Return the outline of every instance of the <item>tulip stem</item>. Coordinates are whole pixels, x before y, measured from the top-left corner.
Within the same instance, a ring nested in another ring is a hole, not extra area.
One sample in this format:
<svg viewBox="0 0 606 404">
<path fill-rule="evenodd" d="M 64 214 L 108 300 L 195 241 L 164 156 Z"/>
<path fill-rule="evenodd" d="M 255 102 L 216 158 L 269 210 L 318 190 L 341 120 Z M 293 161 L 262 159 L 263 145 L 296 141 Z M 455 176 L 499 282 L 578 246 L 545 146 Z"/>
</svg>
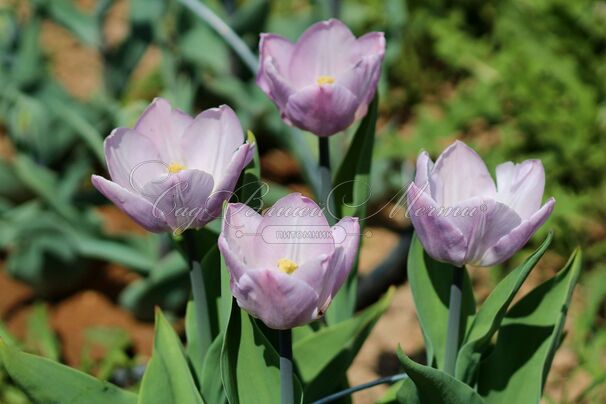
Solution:
<svg viewBox="0 0 606 404">
<path fill-rule="evenodd" d="M 201 266 L 201 259 L 196 251 L 196 238 L 192 230 L 187 230 L 182 234 L 183 240 L 183 249 L 190 271 L 190 280 L 195 310 L 196 332 L 198 339 L 198 344 L 201 355 L 199 359 L 202 364 L 212 341 L 210 325 L 210 318 L 207 304 L 207 300 L 203 270 Z"/>
<path fill-rule="evenodd" d="M 327 218 L 330 225 L 334 225 L 336 221 L 336 217 L 334 217 L 334 206 L 332 196 L 332 179 L 330 159 L 330 152 L 329 137 L 318 137 L 319 141 L 319 164 L 320 186 L 320 194 L 319 196 L 320 202 L 325 207 L 326 211 L 325 215 Z"/>
<path fill-rule="evenodd" d="M 453 277 L 450 290 L 450 295 L 448 321 L 447 335 L 444 364 L 444 371 L 449 375 L 454 376 L 456 367 L 456 361 L 458 350 L 461 308 L 462 294 L 462 289 L 465 269 L 463 267 L 459 268 L 454 268 Z"/>
<path fill-rule="evenodd" d="M 278 334 L 279 342 L 280 367 L 281 389 L 281 404 L 294 404 L 293 382 L 292 349 L 292 332 L 291 328 L 286 330 L 279 330 Z"/>
</svg>

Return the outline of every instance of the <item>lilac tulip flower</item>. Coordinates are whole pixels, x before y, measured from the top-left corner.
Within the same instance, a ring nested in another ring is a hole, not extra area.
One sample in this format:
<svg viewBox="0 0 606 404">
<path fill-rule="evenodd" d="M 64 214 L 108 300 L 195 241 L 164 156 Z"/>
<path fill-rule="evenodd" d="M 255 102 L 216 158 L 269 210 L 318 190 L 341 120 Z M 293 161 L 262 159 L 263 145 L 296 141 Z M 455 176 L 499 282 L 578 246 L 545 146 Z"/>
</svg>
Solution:
<svg viewBox="0 0 606 404">
<path fill-rule="evenodd" d="M 462 142 L 456 141 L 441 154 L 434 165 L 426 152 L 421 153 L 417 161 L 417 171 L 415 180 L 408 189 L 408 211 L 418 237 L 429 255 L 438 260 L 460 266 L 467 264 L 482 266 L 491 266 L 505 261 L 526 244 L 530 238 L 547 219 L 554 208 L 555 199 L 551 198 L 541 206 L 545 182 L 544 168 L 540 160 L 527 160 L 519 164 L 507 162 L 496 167 L 496 186 L 486 166 L 477 153 Z"/>
<path fill-rule="evenodd" d="M 278 35 L 265 33 L 261 35 L 260 46 L 260 64 L 257 76 L 257 84 L 279 108 L 282 118 L 289 124 L 323 137 L 332 135 L 347 128 L 357 119 L 365 115 L 369 104 L 375 93 L 385 49 L 385 40 L 383 32 L 372 32 L 356 39 L 347 26 L 338 20 L 333 19 L 317 23 L 306 30 L 295 44 Z"/>
<path fill-rule="evenodd" d="M 117 128 L 105 139 L 104 146 L 107 165 L 112 181 L 96 175 L 92 175 L 92 182 L 95 187 L 135 221 L 146 229 L 153 232 L 175 231 L 180 232 L 188 228 L 198 228 L 221 215 L 222 203 L 230 197 L 242 170 L 252 159 L 255 145 L 244 141 L 244 134 L 238 119 L 232 109 L 225 105 L 204 111 L 194 118 L 171 106 L 165 99 L 157 98 L 152 102 L 139 119 L 134 128 Z"/>
<path fill-rule="evenodd" d="M 297 193 L 293 193 L 281 199 L 262 215 L 243 204 L 228 204 L 219 241 L 219 248 L 225 260 L 231 276 L 230 286 L 239 306 L 261 320 L 268 326 L 275 329 L 286 329 L 306 324 L 323 315 L 350 272 L 358 249 L 360 230 L 357 218 L 345 217 L 331 228 L 321 209 L 315 202 Z"/>
</svg>

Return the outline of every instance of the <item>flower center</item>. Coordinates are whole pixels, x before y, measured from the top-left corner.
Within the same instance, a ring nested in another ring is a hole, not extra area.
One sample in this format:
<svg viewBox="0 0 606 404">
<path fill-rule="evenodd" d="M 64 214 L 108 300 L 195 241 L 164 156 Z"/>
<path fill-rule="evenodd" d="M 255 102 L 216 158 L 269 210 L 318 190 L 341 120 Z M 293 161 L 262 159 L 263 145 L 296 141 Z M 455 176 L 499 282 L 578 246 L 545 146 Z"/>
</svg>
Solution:
<svg viewBox="0 0 606 404">
<path fill-rule="evenodd" d="M 187 168 L 183 165 L 179 163 L 173 162 L 168 165 L 168 172 L 172 174 L 175 174 Z"/>
<path fill-rule="evenodd" d="M 277 265 L 279 270 L 290 275 L 291 274 L 292 274 L 297 270 L 298 266 L 295 262 L 289 259 L 283 258 L 278 260 Z"/>
<path fill-rule="evenodd" d="M 332 84 L 335 82 L 335 78 L 334 76 L 322 75 L 317 77 L 316 78 L 316 82 L 319 86 Z"/>
</svg>

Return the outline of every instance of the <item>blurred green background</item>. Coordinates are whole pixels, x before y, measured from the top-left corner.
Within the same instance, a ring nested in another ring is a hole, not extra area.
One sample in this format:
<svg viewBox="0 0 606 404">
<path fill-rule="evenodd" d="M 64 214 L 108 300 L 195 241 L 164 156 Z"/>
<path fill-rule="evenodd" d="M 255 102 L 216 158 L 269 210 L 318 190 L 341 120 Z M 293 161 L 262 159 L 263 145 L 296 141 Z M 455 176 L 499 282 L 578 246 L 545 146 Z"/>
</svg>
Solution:
<svg viewBox="0 0 606 404">
<path fill-rule="evenodd" d="M 179 315 L 188 296 L 186 267 L 166 236 L 145 234 L 112 207 L 90 185 L 90 174 L 106 172 L 101 141 L 116 126 L 131 126 L 152 98 L 161 95 L 191 114 L 224 103 L 233 107 L 244 125 L 256 133 L 263 161 L 263 174 L 271 184 L 268 204 L 288 188 L 310 192 L 306 182 L 315 159 L 314 137 L 286 129 L 275 108 L 254 84 L 254 75 L 210 25 L 177 1 L 123 0 L 1 0 L 0 5 L 0 224 L 1 274 L 22 281 L 31 292 L 27 305 L 41 298 L 54 305 L 90 283 L 110 262 L 128 270 L 121 279 L 102 289 L 109 299 L 143 320 L 151 318 L 155 303 Z M 601 402 L 605 400 L 606 324 L 606 1 L 576 0 L 443 1 L 363 0 L 337 2 L 294 0 L 204 1 L 256 52 L 259 32 L 275 32 L 294 40 L 312 23 L 330 17 L 332 3 L 338 3 L 340 17 L 357 36 L 369 31 L 385 31 L 387 50 L 380 86 L 380 115 L 373 165 L 373 205 L 382 206 L 413 177 L 415 157 L 423 148 L 435 156 L 456 138 L 464 140 L 483 156 L 491 169 L 504 160 L 542 159 L 547 175 L 546 195 L 557 199 L 555 213 L 528 247 L 529 252 L 549 229 L 556 230 L 555 249 L 544 261 L 544 272 L 553 271 L 577 244 L 585 250 L 585 269 L 573 308 L 566 342 L 569 364 L 559 389 L 547 392 L 547 402 Z M 47 321 L 36 307 L 32 326 L 23 331 L 47 342 L 45 350 L 30 341 L 29 350 L 58 357 L 51 329 L 37 326 Z M 112 346 L 117 361 L 100 365 L 109 378 L 109 367 L 127 364 L 124 339 L 118 334 Z M 331 138 L 334 161 L 342 159 L 349 134 Z M 1 319 L 9 322 L 9 290 L 0 290 Z M 0 374 L 0 402 L 16 392 L 2 386 Z M 508 270 L 505 265 L 491 273 L 493 281 Z M 406 221 L 393 226 L 407 228 Z M 0 324 L 0 336 L 8 332 Z"/>
</svg>

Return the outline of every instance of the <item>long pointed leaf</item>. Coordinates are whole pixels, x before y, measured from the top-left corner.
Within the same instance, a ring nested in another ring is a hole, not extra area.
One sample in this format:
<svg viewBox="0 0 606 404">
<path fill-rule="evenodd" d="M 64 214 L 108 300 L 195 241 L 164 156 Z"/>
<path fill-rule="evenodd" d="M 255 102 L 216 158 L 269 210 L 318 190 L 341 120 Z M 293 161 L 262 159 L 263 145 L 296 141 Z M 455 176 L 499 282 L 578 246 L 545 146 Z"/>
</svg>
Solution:
<svg viewBox="0 0 606 404">
<path fill-rule="evenodd" d="M 458 355 L 456 372 L 457 378 L 469 384 L 475 382 L 475 375 L 482 353 L 489 347 L 491 339 L 498 329 L 510 305 L 526 278 L 550 245 L 554 234 L 550 232 L 546 239 L 539 248 L 518 267 L 506 276 L 495 288 L 483 304 L 477 314 L 468 333 L 466 340 Z"/>
<path fill-rule="evenodd" d="M 482 404 L 483 400 L 472 388 L 442 371 L 416 363 L 409 358 L 398 348 L 398 356 L 410 380 L 405 380 L 401 389 L 398 393 L 398 401 L 405 404 L 420 403 L 443 404 Z"/>
<path fill-rule="evenodd" d="M 49 404 L 57 403 L 88 404 L 135 404 L 138 396 L 108 383 L 51 360 L 22 352 L 0 340 L 0 357 L 6 371 L 10 376 L 35 402 Z"/>
<path fill-rule="evenodd" d="M 490 354 L 481 362 L 478 379 L 478 391 L 485 399 L 487 403 L 495 403 L 539 402 L 545 382 L 554 354 L 562 339 L 562 332 L 571 297 L 581 269 L 581 251 L 576 250 L 566 265 L 559 273 L 530 292 L 509 310 L 500 329 L 496 345 Z"/>
<path fill-rule="evenodd" d="M 159 309 L 156 309 L 156 329 L 154 337 L 154 347 L 152 358 L 148 364 L 141 385 L 138 402 L 142 404 L 153 403 L 167 403 L 198 404 L 203 403 L 186 360 L 183 348 L 179 339 L 172 327 L 166 320 Z"/>
</svg>

